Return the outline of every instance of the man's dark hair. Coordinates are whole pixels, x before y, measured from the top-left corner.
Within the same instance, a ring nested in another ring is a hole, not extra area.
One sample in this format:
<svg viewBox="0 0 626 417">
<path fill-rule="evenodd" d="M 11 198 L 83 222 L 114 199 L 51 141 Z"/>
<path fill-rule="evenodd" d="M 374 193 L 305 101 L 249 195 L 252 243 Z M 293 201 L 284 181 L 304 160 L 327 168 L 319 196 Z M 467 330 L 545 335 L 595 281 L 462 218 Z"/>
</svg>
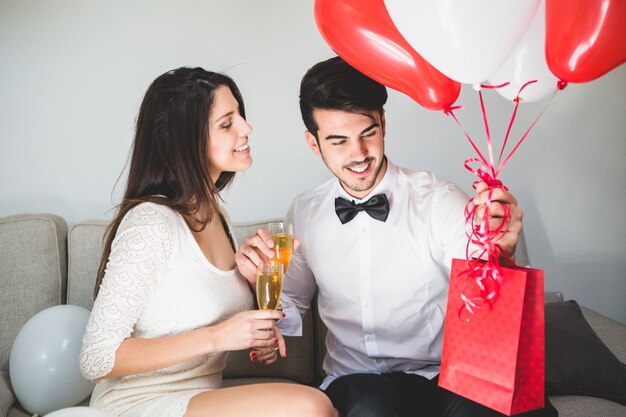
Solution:
<svg viewBox="0 0 626 417">
<path fill-rule="evenodd" d="M 313 117 L 313 110 L 318 109 L 340 110 L 355 113 L 378 111 L 382 114 L 382 110 L 388 96 L 385 86 L 371 79 L 348 64 L 341 58 L 337 56 L 321 62 L 309 69 L 302 79 L 300 89 L 300 106 L 302 118 L 307 129 L 318 139 L 318 127 Z"/>
</svg>

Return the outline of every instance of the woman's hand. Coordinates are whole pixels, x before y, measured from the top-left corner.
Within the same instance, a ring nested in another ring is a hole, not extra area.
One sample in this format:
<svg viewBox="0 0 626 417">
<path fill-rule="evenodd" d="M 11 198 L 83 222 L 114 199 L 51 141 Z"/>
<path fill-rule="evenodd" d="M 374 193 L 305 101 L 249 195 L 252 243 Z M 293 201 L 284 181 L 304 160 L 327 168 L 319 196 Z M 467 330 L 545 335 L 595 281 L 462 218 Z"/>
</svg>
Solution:
<svg viewBox="0 0 626 417">
<path fill-rule="evenodd" d="M 256 349 L 250 352 L 250 360 L 254 362 L 258 362 L 264 365 L 269 365 L 275 363 L 278 359 L 278 352 L 281 357 L 286 357 L 286 346 L 285 341 L 282 335 L 278 329 L 275 327 L 273 328 L 274 332 L 273 335 L 278 344 L 279 348 L 278 350 L 260 349 Z"/>
<path fill-rule="evenodd" d="M 235 254 L 235 258 L 239 271 L 249 282 L 254 287 L 256 284 L 256 276 L 259 264 L 262 260 L 266 260 L 275 256 L 274 245 L 271 234 L 264 228 L 260 228 L 255 235 L 248 236 Z M 293 238 L 293 251 L 296 251 L 300 243 L 299 239 Z"/>
<path fill-rule="evenodd" d="M 501 228 L 500 236 L 495 241 L 506 254 L 512 259 L 514 259 L 515 250 L 522 228 L 523 211 L 517 206 L 517 201 L 511 193 L 503 188 L 492 188 L 490 197 L 490 190 L 486 183 L 481 182 L 476 185 L 476 197 L 474 197 L 473 202 L 477 207 L 476 214 L 476 223 L 481 224 L 485 214 L 485 210 L 491 198 L 491 202 L 489 205 L 489 229 L 494 230 Z M 509 217 L 503 224 L 503 219 L 506 211 L 509 211 Z"/>
<path fill-rule="evenodd" d="M 282 337 L 275 327 L 275 320 L 282 318 L 284 316 L 282 312 L 275 310 L 251 310 L 239 313 L 228 319 L 216 325 L 207 328 L 214 333 L 215 340 L 214 343 L 215 347 L 214 351 L 228 351 L 241 350 L 253 347 L 263 348 L 272 346 L 273 344 L 282 340 Z M 283 341 L 283 353 L 284 351 L 284 339 Z"/>
</svg>

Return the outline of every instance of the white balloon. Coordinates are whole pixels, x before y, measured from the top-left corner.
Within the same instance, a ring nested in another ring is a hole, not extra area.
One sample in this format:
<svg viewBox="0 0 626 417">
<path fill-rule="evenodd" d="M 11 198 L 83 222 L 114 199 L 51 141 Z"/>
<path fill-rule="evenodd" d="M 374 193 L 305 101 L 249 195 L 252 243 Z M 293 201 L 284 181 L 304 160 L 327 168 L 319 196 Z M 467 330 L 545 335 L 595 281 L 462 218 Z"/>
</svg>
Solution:
<svg viewBox="0 0 626 417">
<path fill-rule="evenodd" d="M 60 409 L 73 406 L 87 398 L 94 388 L 94 384 L 81 375 L 79 367 L 79 357 L 84 332 L 90 312 L 82 307 L 71 305 L 58 305 L 44 310 L 32 317 L 22 328 L 16 337 L 11 350 L 9 361 L 9 372 L 12 386 L 21 405 L 30 412 L 42 415 Z"/>
<path fill-rule="evenodd" d="M 421 56 L 445 75 L 458 82 L 471 84 L 484 82 L 496 71 L 500 68 L 517 43 L 522 38 L 538 8 L 540 0 L 385 0 L 385 4 L 392 19 L 399 31 Z"/>
<path fill-rule="evenodd" d="M 45 417 L 116 417 L 114 414 L 101 410 L 95 408 L 87 407 L 72 407 L 59 410 L 46 415 Z"/>
<path fill-rule="evenodd" d="M 529 81 L 536 80 L 538 81 L 525 87 L 520 96 L 522 103 L 533 102 L 544 98 L 556 90 L 558 79 L 550 71 L 545 58 L 545 39 L 546 35 L 545 16 L 545 1 L 542 0 L 537 13 L 527 33 L 500 69 L 489 78 L 489 84 L 494 85 L 500 85 L 509 82 L 510 84 L 505 87 L 497 88 L 496 91 L 504 97 L 510 100 L 515 99 L 521 87 Z"/>
</svg>

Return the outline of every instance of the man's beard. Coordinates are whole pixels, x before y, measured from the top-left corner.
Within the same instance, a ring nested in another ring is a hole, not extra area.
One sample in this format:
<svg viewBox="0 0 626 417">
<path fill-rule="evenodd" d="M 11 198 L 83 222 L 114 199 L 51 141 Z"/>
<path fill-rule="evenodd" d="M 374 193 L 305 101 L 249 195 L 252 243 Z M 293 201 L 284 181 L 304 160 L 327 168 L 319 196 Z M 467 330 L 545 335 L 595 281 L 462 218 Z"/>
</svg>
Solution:
<svg viewBox="0 0 626 417">
<path fill-rule="evenodd" d="M 361 192 L 366 191 L 372 189 L 378 177 L 383 166 L 383 162 L 386 160 L 384 155 L 383 158 L 376 167 L 375 172 L 371 180 L 366 183 L 358 182 L 353 183 L 355 184 L 350 184 L 346 182 L 336 173 L 331 170 L 335 176 L 340 182 L 344 188 L 353 191 L 357 192 Z M 349 164 L 340 168 L 340 173 L 342 173 L 344 168 L 351 166 L 357 166 L 363 163 L 370 163 L 376 159 L 369 157 L 364 160 L 360 162 L 354 163 Z M 329 167 L 325 159 L 323 154 L 321 154 L 323 160 L 327 167 Z"/>
</svg>

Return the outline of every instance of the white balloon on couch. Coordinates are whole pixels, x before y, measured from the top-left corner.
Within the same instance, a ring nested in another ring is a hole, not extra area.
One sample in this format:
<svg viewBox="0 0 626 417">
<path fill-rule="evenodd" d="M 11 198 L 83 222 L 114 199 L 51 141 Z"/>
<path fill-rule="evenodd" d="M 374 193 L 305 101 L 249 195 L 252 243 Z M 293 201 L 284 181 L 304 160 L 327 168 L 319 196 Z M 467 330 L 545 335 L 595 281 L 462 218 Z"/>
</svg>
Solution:
<svg viewBox="0 0 626 417">
<path fill-rule="evenodd" d="M 71 305 L 58 305 L 39 312 L 24 325 L 16 337 L 11 350 L 9 361 L 9 372 L 12 386 L 21 405 L 30 412 L 42 415 L 64 408 L 73 406 L 87 398 L 94 388 L 94 384 L 82 376 L 79 367 L 79 356 L 83 337 L 90 312 L 82 307 Z"/>
<path fill-rule="evenodd" d="M 62 409 L 46 415 L 45 417 L 116 417 L 116 416 L 108 412 L 94 408 L 88 407 L 72 407 L 68 408 Z"/>
</svg>

